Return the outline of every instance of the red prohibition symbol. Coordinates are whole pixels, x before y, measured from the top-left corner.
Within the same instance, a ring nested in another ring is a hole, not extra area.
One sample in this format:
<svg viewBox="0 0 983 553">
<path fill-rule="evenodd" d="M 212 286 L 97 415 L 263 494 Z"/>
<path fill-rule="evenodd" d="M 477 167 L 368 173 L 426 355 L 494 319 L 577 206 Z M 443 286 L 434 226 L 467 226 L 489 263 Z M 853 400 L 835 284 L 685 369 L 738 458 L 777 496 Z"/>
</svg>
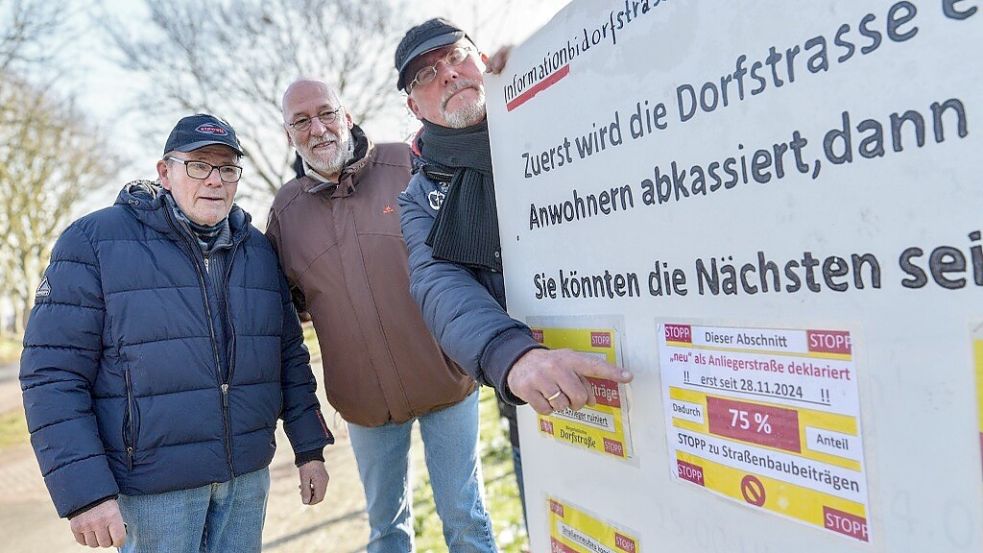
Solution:
<svg viewBox="0 0 983 553">
<path fill-rule="evenodd" d="M 758 478 L 752 475 L 746 475 L 741 482 L 741 492 L 745 500 L 751 504 L 759 507 L 764 505 L 766 497 L 764 485 Z"/>
</svg>

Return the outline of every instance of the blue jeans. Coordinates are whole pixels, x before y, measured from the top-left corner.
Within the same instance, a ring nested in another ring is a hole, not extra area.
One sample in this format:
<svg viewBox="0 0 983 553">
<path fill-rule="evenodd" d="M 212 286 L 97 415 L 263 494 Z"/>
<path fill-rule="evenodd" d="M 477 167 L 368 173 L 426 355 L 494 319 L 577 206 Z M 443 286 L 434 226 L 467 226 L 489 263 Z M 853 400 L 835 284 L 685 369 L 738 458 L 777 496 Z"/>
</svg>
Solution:
<svg viewBox="0 0 983 553">
<path fill-rule="evenodd" d="M 437 512 L 442 522 L 444 538 L 450 553 L 497 551 L 483 497 L 484 490 L 478 453 L 478 395 L 476 391 L 456 405 L 418 417 L 425 455 Z M 392 423 L 377 427 L 364 427 L 349 423 L 349 433 L 366 497 L 370 529 L 367 553 L 400 553 L 413 551 L 413 528 L 411 512 L 412 492 L 408 478 L 410 439 L 413 420 L 398 424 Z"/>
<path fill-rule="evenodd" d="M 127 526 L 126 542 L 120 550 L 125 553 L 215 553 L 229 552 L 244 553 L 260 553 L 262 544 L 262 534 L 270 482 L 269 469 L 265 468 L 235 478 L 225 483 L 211 484 L 197 488 L 145 495 L 120 495 L 118 501 L 123 519 Z"/>
</svg>

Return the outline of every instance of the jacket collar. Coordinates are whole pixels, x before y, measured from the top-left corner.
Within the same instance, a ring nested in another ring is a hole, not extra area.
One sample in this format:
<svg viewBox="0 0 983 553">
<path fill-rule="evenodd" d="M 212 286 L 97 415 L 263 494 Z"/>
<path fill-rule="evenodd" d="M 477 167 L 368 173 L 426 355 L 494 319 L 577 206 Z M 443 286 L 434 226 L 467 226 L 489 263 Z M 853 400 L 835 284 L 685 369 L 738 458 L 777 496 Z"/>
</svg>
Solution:
<svg viewBox="0 0 983 553">
<path fill-rule="evenodd" d="M 145 225 L 175 240 L 180 239 L 180 232 L 185 232 L 170 222 L 174 219 L 173 214 L 169 213 L 169 208 L 163 198 L 164 194 L 170 194 L 158 182 L 146 180 L 136 180 L 128 183 L 124 186 L 118 195 L 114 204 L 130 210 L 134 217 Z M 234 203 L 228 217 L 232 243 L 238 243 L 245 238 L 250 228 L 251 216 Z"/>
<path fill-rule="evenodd" d="M 298 175 L 303 181 L 303 189 L 306 193 L 313 194 L 325 192 L 332 198 L 346 197 L 353 194 L 366 167 L 375 159 L 376 153 L 375 145 L 358 125 L 353 125 L 351 131 L 352 137 L 355 142 L 355 158 L 341 172 L 338 183 L 331 183 L 316 179 L 306 174 Z"/>
</svg>

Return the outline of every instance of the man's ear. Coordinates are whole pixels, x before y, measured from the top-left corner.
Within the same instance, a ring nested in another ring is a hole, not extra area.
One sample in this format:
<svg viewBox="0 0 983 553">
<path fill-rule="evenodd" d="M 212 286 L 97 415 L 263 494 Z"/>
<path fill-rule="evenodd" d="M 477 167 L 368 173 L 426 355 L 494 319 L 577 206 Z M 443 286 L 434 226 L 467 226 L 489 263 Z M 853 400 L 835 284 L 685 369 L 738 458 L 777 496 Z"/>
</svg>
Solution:
<svg viewBox="0 0 983 553">
<path fill-rule="evenodd" d="M 423 120 L 419 110 L 419 106 L 412 97 L 408 95 L 407 98 L 407 106 L 413 114 L 418 120 Z"/>
<path fill-rule="evenodd" d="M 346 109 L 345 112 L 345 118 L 347 127 L 349 130 L 353 128 L 354 125 L 353 120 L 350 114 Z"/>
<path fill-rule="evenodd" d="M 168 174 L 169 168 L 167 164 L 167 161 L 162 159 L 157 162 L 156 167 L 157 172 L 159 180 L 162 186 L 167 190 L 171 190 L 171 186 L 169 182 L 169 178 Z"/>
<path fill-rule="evenodd" d="M 285 124 L 284 122 L 283 127 L 287 141 L 289 146 L 294 147 L 295 147 L 293 141 L 286 123 Z"/>
</svg>

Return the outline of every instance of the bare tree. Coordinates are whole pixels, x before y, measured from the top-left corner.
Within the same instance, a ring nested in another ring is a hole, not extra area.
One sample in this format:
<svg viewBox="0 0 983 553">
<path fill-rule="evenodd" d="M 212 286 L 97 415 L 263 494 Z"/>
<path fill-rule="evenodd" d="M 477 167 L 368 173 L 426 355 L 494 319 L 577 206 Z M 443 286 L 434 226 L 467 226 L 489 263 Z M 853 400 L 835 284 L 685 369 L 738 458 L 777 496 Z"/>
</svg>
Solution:
<svg viewBox="0 0 983 553">
<path fill-rule="evenodd" d="M 22 69 L 27 66 L 35 66 L 50 61 L 53 54 L 50 48 L 50 40 L 41 40 L 58 28 L 65 14 L 63 11 L 64 5 L 58 2 L 46 2 L 42 0 L 0 0 L 0 35 L 0 74 L 8 74 L 17 69 Z"/>
<path fill-rule="evenodd" d="M 0 297 L 15 306 L 13 330 L 19 333 L 33 299 L 28 281 L 35 285 L 41 270 L 48 259 L 47 248 L 65 222 L 64 207 L 72 208 L 73 195 L 69 194 L 63 199 L 53 197 L 46 192 L 38 194 L 38 181 L 31 179 L 32 175 L 44 173 L 45 161 L 32 157 L 38 148 L 50 148 L 52 152 L 63 152 L 62 138 L 70 150 L 73 145 L 72 130 L 79 124 L 72 108 L 66 109 L 62 103 L 49 101 L 50 94 L 45 92 L 57 78 L 59 69 L 56 58 L 69 34 L 65 32 L 70 11 L 64 2 L 39 0 L 0 0 L 0 227 L 3 231 L 0 241 Z M 38 117 L 53 119 L 56 113 L 62 127 L 52 141 L 41 141 L 53 121 L 41 122 Z M 10 330 L 5 324 L 0 324 L 0 333 Z"/>
<path fill-rule="evenodd" d="M 203 110 L 229 119 L 239 132 L 251 168 L 250 177 L 260 194 L 271 196 L 288 177 L 291 154 L 280 126 L 280 96 L 290 81 L 301 75 L 322 76 L 334 84 L 346 102 L 345 107 L 356 121 L 367 122 L 387 109 L 399 109 L 400 104 L 391 73 L 393 51 L 402 29 L 403 0 L 254 0 L 205 2 L 185 0 L 156 0 L 147 2 L 152 27 L 133 29 L 106 15 L 104 28 L 121 54 L 124 67 L 149 77 L 155 85 L 136 111 L 185 113 Z"/>
<path fill-rule="evenodd" d="M 107 181 L 112 172 L 113 160 L 98 136 L 86 127 L 85 121 L 71 102 L 51 95 L 25 82 L 9 76 L 0 75 L 4 85 L 0 91 L 0 113 L 9 114 L 0 118 L 0 226 L 4 231 L 0 237 L 0 273 L 3 277 L 3 293 L 13 302 L 15 310 L 14 332 L 19 333 L 33 304 L 35 289 L 50 255 L 51 246 L 72 215 L 80 199 Z"/>
</svg>

